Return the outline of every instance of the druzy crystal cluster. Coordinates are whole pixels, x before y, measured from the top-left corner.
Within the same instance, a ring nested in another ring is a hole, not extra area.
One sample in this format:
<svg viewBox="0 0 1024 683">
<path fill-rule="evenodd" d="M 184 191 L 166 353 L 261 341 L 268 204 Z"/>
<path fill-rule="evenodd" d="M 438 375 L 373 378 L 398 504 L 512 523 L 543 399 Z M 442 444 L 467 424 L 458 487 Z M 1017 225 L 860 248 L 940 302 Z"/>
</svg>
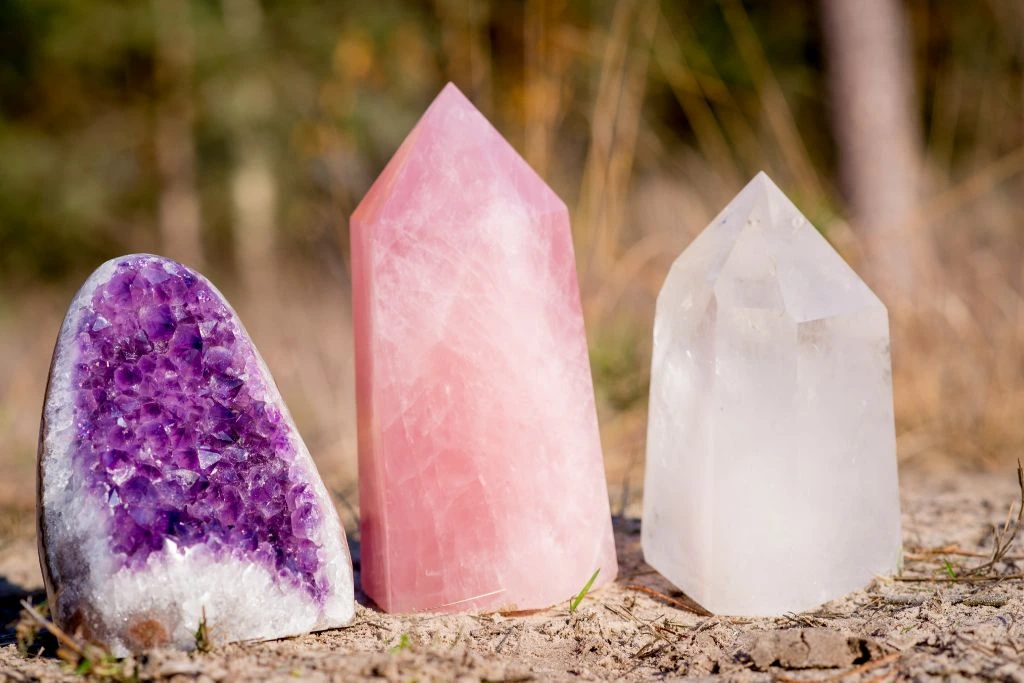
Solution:
<svg viewBox="0 0 1024 683">
<path fill-rule="evenodd" d="M 156 593 L 134 608 L 149 615 L 163 588 L 174 594 L 173 575 L 164 565 L 181 561 L 198 571 L 209 563 L 226 563 L 241 570 L 237 585 L 210 585 L 202 609 L 219 622 L 227 598 L 243 587 L 271 584 L 285 602 L 297 595 L 290 618 L 252 634 L 246 625 L 225 625 L 237 637 L 267 637 L 345 622 L 351 613 L 351 575 L 341 530 L 320 479 L 253 344 L 223 297 L 204 279 L 179 264 L 156 257 L 139 255 L 118 259 L 100 269 L 73 304 L 59 342 L 47 401 L 42 448 L 43 529 L 48 570 L 65 591 L 58 591 L 59 616 L 101 639 L 132 649 L 143 639 L 118 629 L 115 604 L 104 604 L 94 583 L 124 577 L 136 586 L 149 575 Z M 195 628 L 196 624 L 176 624 L 172 600 L 167 599 L 165 615 L 155 619 L 156 641 L 176 642 L 175 627 Z M 254 610 L 264 595 L 237 595 Z M 86 566 L 69 566 L 69 552 Z M 204 577 L 196 575 L 194 589 L 204 587 Z M 96 525 L 85 529 L 86 518 Z"/>
<path fill-rule="evenodd" d="M 181 548 L 200 543 L 245 554 L 301 584 L 318 601 L 326 591 L 316 542 L 310 539 L 319 513 L 309 486 L 289 480 L 289 469 L 297 453 L 278 408 L 260 399 L 267 394 L 250 344 L 237 342 L 238 331 L 231 313 L 210 288 L 182 268 L 165 269 L 161 263 L 136 258 L 119 261 L 115 275 L 92 295 L 91 310 L 78 324 L 78 357 L 73 376 L 77 433 L 73 449 L 73 461 L 89 474 L 91 490 L 106 500 L 112 512 L 110 536 L 111 550 L 130 564 L 141 565 L 170 538 Z"/>
<path fill-rule="evenodd" d="M 901 545 L 887 310 L 883 304 L 766 175 L 759 174 L 676 260 L 658 297 L 653 348 L 642 541 L 646 561 L 712 612 L 739 615 L 779 615 L 811 608 L 864 585 L 875 576 L 897 569 Z"/>
<path fill-rule="evenodd" d="M 597 586 L 615 579 L 616 560 L 568 214 L 559 198 L 455 87 L 450 84 L 435 98 L 352 217 L 353 287 L 359 429 L 362 576 L 364 590 L 386 611 L 520 610 L 546 607 L 573 596 L 599 568 Z"/>
</svg>

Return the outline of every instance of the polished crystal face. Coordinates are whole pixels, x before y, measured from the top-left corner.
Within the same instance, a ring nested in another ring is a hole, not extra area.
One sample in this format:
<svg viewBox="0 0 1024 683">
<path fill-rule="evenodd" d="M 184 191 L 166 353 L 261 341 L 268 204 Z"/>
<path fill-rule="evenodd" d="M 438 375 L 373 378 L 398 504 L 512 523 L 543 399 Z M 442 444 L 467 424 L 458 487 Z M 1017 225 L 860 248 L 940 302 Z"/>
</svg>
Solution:
<svg viewBox="0 0 1024 683">
<path fill-rule="evenodd" d="M 901 547 L 887 313 L 882 303 L 765 174 L 759 174 L 676 260 L 659 295 L 655 322 L 644 499 L 643 544 L 646 560 L 700 603 L 714 612 L 744 615 L 772 615 L 809 608 L 843 594 L 896 567 Z"/>
<path fill-rule="evenodd" d="M 455 87 L 448 85 L 427 110 L 356 211 L 352 219 L 353 283 L 360 449 L 361 552 L 364 590 L 385 610 L 517 610 L 545 607 L 571 597 L 599 567 L 599 584 L 613 580 L 617 568 L 569 223 L 566 206 Z"/>
</svg>

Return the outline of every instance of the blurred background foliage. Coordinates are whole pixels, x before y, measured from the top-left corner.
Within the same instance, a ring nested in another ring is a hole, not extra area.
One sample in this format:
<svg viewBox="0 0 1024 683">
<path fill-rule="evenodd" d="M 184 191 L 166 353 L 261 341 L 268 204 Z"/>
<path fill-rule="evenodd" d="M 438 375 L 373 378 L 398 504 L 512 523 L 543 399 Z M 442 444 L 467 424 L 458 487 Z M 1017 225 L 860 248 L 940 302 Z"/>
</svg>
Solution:
<svg viewBox="0 0 1024 683">
<path fill-rule="evenodd" d="M 300 2 L 277 0 L 90 0 L 0 0 L 0 353 L 0 432 L 8 436 L 7 460 L 31 465 L 33 432 L 51 340 L 74 287 L 101 261 L 125 252 L 152 251 L 178 258 L 209 273 L 240 306 L 314 450 L 351 475 L 354 448 L 347 282 L 347 218 L 416 119 L 445 82 L 454 80 L 566 201 L 571 211 L 611 482 L 630 477 L 642 445 L 654 296 L 672 259 L 751 176 L 765 169 L 851 262 L 884 292 L 893 312 L 900 450 L 904 459 L 939 452 L 998 458 L 1023 442 L 1024 361 L 1020 343 L 1024 325 L 1024 6 L 1018 1 L 865 0 L 851 19 L 838 10 L 844 1 L 754 3 L 737 0 L 599 0 Z M 861 122 L 894 102 L 893 143 Z M 858 30 L 892 39 L 857 43 Z"/>
</svg>

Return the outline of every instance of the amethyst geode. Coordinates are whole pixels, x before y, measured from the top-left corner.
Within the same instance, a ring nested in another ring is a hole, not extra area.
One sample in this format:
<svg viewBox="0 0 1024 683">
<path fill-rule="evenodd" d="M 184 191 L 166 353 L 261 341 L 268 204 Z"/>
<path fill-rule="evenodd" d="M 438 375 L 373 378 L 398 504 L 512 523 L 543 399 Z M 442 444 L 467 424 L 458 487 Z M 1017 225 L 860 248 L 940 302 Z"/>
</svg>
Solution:
<svg viewBox="0 0 1024 683">
<path fill-rule="evenodd" d="M 344 535 L 326 490 L 264 364 L 233 310 L 210 282 L 176 262 L 150 255 L 132 255 L 110 261 L 95 272 L 74 299 L 58 339 L 45 403 L 40 448 L 40 553 L 51 609 L 59 625 L 122 652 L 164 644 L 187 648 L 194 644 L 194 634 L 204 612 L 210 631 L 223 640 L 265 639 L 347 624 L 354 612 L 352 574 Z"/>
</svg>

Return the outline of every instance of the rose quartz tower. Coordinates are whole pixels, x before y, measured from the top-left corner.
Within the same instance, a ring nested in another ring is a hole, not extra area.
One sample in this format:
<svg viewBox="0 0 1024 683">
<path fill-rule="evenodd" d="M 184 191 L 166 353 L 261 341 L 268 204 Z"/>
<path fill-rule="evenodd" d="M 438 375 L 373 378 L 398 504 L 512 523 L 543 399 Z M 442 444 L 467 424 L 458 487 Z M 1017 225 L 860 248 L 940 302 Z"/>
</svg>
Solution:
<svg viewBox="0 0 1024 683">
<path fill-rule="evenodd" d="M 611 581 L 616 575 L 616 559 L 567 209 L 563 203 L 454 85 L 446 85 L 408 136 L 352 217 L 353 294 L 356 343 L 363 589 L 388 612 L 526 610 L 547 607 L 572 597 L 599 568 L 598 585 Z"/>
</svg>

